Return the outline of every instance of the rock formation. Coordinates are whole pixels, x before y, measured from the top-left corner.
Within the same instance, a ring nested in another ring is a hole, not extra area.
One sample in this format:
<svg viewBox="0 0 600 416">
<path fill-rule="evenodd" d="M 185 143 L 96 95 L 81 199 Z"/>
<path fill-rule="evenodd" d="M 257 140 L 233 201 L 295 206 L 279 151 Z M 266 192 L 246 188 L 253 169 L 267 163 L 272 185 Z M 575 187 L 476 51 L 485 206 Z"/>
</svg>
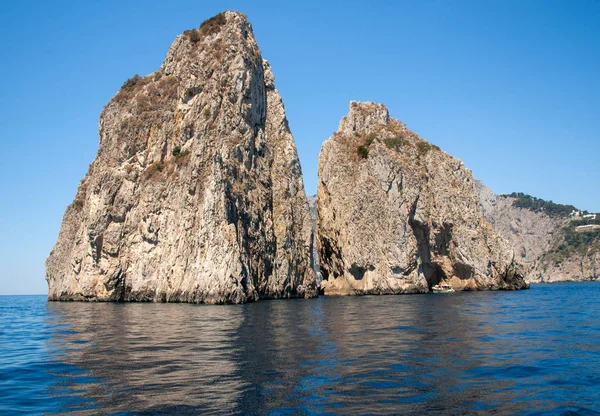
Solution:
<svg viewBox="0 0 600 416">
<path fill-rule="evenodd" d="M 159 70 L 143 78 L 136 76 L 128 80 L 102 111 L 99 128 L 100 140 L 98 153 L 77 191 L 74 202 L 67 208 L 57 242 L 47 261 L 47 277 L 50 300 L 153 301 L 208 303 L 238 303 L 266 298 L 311 297 L 317 294 L 311 263 L 311 223 L 296 150 L 270 66 L 261 56 L 250 25 L 243 14 L 235 12 L 224 12 L 204 22 L 198 30 L 188 31 L 176 38 Z"/>
<path fill-rule="evenodd" d="M 317 214 L 316 199 L 316 195 L 312 195 L 307 197 L 308 199 L 309 211 L 312 223 L 313 239 L 313 245 L 311 255 L 312 255 L 311 260 L 313 269 L 315 273 L 316 284 L 318 288 L 322 280 L 322 276 L 318 262 L 318 255 L 316 245 L 317 236 L 316 235 Z"/>
<path fill-rule="evenodd" d="M 581 233 L 576 231 L 577 226 L 591 222 L 580 217 L 571 217 L 568 213 L 575 207 L 570 206 L 557 212 L 546 212 L 543 208 L 535 210 L 518 206 L 519 198 L 508 195 L 496 195 L 482 184 L 478 182 L 481 203 L 484 215 L 492 225 L 511 245 L 519 260 L 526 268 L 528 282 L 548 282 L 597 280 L 600 272 L 600 231 Z M 561 206 L 549 202 L 555 206 Z"/>
<path fill-rule="evenodd" d="M 471 173 L 461 162 L 420 138 L 399 121 L 390 118 L 386 107 L 380 104 L 351 102 L 349 114 L 341 120 L 338 131 L 323 144 L 319 159 L 317 246 L 323 279 L 322 288 L 325 294 L 389 294 L 427 292 L 440 281 L 449 282 L 456 290 L 519 289 L 528 287 L 512 251 L 506 242 L 483 217 L 476 184 Z"/>
</svg>

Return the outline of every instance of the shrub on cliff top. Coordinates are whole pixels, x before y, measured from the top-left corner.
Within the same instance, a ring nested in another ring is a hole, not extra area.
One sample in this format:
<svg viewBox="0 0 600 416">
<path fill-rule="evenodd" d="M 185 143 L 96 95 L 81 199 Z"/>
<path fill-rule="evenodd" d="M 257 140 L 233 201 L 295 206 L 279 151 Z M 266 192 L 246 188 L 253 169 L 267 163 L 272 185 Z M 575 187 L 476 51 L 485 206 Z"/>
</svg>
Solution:
<svg viewBox="0 0 600 416">
<path fill-rule="evenodd" d="M 203 36 L 209 36 L 216 33 L 220 30 L 221 26 L 226 23 L 226 19 L 224 13 L 220 13 L 208 19 L 203 22 L 200 26 L 199 30 L 199 34 Z"/>
<path fill-rule="evenodd" d="M 189 38 L 192 43 L 196 43 L 196 42 L 200 41 L 201 38 L 200 33 L 197 29 L 191 29 L 193 30 L 189 31 Z"/>
<path fill-rule="evenodd" d="M 115 97 L 117 102 L 122 102 L 130 99 L 145 85 L 149 82 L 149 78 L 147 79 L 136 74 L 130 78 L 124 83 L 119 91 Z"/>
<path fill-rule="evenodd" d="M 141 77 L 137 74 L 134 75 L 134 76 L 130 78 L 122 85 L 122 89 L 129 90 L 133 89 L 136 85 L 140 84 L 143 82 L 143 78 Z"/>
<path fill-rule="evenodd" d="M 424 155 L 425 154 L 429 151 L 431 147 L 430 147 L 429 143 L 425 142 L 419 142 L 417 143 L 417 147 L 418 149 L 420 154 Z"/>
<path fill-rule="evenodd" d="M 439 152 L 440 148 L 436 145 L 433 145 L 425 141 L 420 141 L 416 144 L 420 154 L 423 155 L 427 154 L 430 150 L 438 150 Z"/>
</svg>

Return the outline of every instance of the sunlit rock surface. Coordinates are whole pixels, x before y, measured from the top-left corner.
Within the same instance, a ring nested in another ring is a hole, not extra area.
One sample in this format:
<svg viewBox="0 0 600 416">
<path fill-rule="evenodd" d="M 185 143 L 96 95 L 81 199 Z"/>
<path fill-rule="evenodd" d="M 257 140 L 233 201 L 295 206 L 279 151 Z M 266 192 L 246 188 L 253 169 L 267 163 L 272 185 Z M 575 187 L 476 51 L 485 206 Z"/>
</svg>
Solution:
<svg viewBox="0 0 600 416">
<path fill-rule="evenodd" d="M 413 293 L 430 291 L 432 286 L 442 281 L 449 283 L 457 290 L 516 289 L 527 288 L 520 265 L 515 262 L 514 253 L 506 242 L 484 218 L 476 185 L 471 172 L 462 163 L 407 129 L 403 122 L 390 118 L 387 108 L 382 104 L 351 102 L 349 114 L 341 120 L 338 131 L 323 144 L 319 157 L 319 178 L 317 198 L 317 246 L 323 281 L 321 286 L 325 294 L 340 295 Z"/>
<path fill-rule="evenodd" d="M 66 210 L 58 240 L 46 263 L 50 300 L 154 301 L 209 303 L 239 303 L 266 298 L 311 297 L 317 294 L 311 262 L 311 223 L 296 149 L 270 66 L 262 57 L 249 23 L 240 12 L 224 12 L 204 22 L 200 29 L 186 32 L 175 39 L 161 67 L 153 74 L 128 80 L 101 112 L 99 130 L 100 140 L 98 153 L 81 183 L 74 201 Z"/>
</svg>

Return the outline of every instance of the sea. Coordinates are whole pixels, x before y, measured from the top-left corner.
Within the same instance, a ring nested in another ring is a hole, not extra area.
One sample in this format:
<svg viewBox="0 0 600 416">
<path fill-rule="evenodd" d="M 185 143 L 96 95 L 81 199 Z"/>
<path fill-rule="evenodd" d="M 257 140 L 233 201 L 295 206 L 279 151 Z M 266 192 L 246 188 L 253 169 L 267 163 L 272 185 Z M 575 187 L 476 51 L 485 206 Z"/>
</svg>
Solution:
<svg viewBox="0 0 600 416">
<path fill-rule="evenodd" d="M 584 283 L 538 284 L 525 291 L 354 297 L 324 297 L 308 300 L 274 300 L 242 305 L 213 306 L 184 304 L 47 302 L 45 296 L 0 296 L 0 415 L 73 413 L 78 414 L 115 414 L 356 415 L 486 414 L 560 415 L 600 415 L 600 282 Z"/>
</svg>

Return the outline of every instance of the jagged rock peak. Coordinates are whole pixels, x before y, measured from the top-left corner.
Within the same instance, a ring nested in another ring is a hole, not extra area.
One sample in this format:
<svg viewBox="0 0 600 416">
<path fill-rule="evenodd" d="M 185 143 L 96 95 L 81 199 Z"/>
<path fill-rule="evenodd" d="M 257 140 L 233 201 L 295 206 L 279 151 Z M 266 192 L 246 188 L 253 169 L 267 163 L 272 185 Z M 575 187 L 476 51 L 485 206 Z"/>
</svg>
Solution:
<svg viewBox="0 0 600 416">
<path fill-rule="evenodd" d="M 340 122 L 338 129 L 339 134 L 340 133 L 350 134 L 356 132 L 370 132 L 372 128 L 376 126 L 389 124 L 390 120 L 388 109 L 385 105 L 371 102 L 363 102 L 351 101 L 349 112 Z"/>
<path fill-rule="evenodd" d="M 135 76 L 128 80 L 103 110 L 100 119 L 100 144 L 97 156 L 80 185 L 74 201 L 66 210 L 58 240 L 47 261 L 46 275 L 50 300 L 155 301 L 208 303 L 238 303 L 266 298 L 310 297 L 316 295 L 315 279 L 311 266 L 311 222 L 296 149 L 270 66 L 262 57 L 250 25 L 242 13 L 227 11 L 207 20 L 200 27 L 177 36 L 159 70 L 145 77 Z"/>
<path fill-rule="evenodd" d="M 187 30 L 177 37 L 169 49 L 165 60 L 160 69 L 167 74 L 175 74 L 181 72 L 187 73 L 191 68 L 187 68 L 189 62 L 197 60 L 198 54 L 207 53 L 220 61 L 230 48 L 235 47 L 242 48 L 241 52 L 250 52 L 256 59 L 259 51 L 251 25 L 244 14 L 234 11 L 225 11 L 203 22 L 198 29 Z"/>
</svg>

